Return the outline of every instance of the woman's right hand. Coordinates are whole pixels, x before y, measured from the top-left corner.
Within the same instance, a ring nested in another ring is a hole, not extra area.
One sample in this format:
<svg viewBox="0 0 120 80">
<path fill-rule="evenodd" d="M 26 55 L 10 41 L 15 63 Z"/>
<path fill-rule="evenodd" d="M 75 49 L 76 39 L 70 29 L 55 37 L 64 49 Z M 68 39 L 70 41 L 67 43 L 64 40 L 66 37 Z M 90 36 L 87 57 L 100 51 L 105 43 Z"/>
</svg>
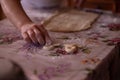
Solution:
<svg viewBox="0 0 120 80">
<path fill-rule="evenodd" d="M 21 33 L 24 40 L 30 43 L 39 44 L 43 46 L 43 45 L 47 44 L 51 44 L 52 42 L 52 41 L 47 31 L 42 24 L 38 25 L 34 23 L 29 23 L 31 24 L 26 24 L 21 27 Z"/>
<path fill-rule="evenodd" d="M 68 4 L 66 6 L 70 8 L 75 8 L 79 9 L 82 8 L 86 0 L 63 0 L 68 2 L 65 2 Z"/>
</svg>

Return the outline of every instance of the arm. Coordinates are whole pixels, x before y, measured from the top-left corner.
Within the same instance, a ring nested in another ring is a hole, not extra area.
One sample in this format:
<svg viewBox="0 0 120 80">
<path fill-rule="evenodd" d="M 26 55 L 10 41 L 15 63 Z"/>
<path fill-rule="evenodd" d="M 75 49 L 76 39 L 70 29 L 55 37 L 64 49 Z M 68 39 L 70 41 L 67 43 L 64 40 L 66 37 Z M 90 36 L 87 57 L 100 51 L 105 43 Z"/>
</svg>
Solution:
<svg viewBox="0 0 120 80">
<path fill-rule="evenodd" d="M 20 5 L 20 0 L 0 0 L 1 1 L 1 5 L 4 11 L 4 12 L 8 18 L 12 21 L 12 23 L 20 29 L 22 25 L 23 26 L 25 24 L 32 23 L 32 22 L 25 13 L 23 9 L 22 8 L 21 3 Z"/>
<path fill-rule="evenodd" d="M 8 19 L 10 19 L 13 24 L 20 29 L 21 33 L 23 37 L 23 39 L 24 39 L 28 42 L 30 42 L 44 44 L 46 43 L 47 39 L 50 39 L 48 34 L 47 32 L 42 25 L 37 25 L 30 20 L 30 19 L 26 14 L 23 9 L 21 5 L 20 0 L 0 0 L 0 3 L 4 11 L 4 12 Z"/>
</svg>

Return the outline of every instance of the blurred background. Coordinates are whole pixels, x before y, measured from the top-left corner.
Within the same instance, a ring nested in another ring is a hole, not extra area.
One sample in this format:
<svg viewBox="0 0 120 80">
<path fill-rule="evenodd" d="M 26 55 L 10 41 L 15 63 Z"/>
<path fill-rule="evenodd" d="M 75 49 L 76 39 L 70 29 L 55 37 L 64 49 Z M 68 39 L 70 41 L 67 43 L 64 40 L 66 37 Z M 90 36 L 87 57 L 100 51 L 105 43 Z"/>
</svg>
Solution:
<svg viewBox="0 0 120 80">
<path fill-rule="evenodd" d="M 84 8 L 97 9 L 103 10 L 107 10 L 111 11 L 115 13 L 120 13 L 120 0 L 81 0 L 80 1 L 82 1 L 82 5 L 77 7 Z M 62 5 L 66 7 L 66 6 L 69 7 L 73 8 L 74 5 L 77 5 L 77 2 L 75 1 L 79 1 L 79 0 L 63 0 Z M 1 8 L 1 5 L 0 8 L 0 20 L 4 18 L 5 18 L 5 17 Z"/>
</svg>

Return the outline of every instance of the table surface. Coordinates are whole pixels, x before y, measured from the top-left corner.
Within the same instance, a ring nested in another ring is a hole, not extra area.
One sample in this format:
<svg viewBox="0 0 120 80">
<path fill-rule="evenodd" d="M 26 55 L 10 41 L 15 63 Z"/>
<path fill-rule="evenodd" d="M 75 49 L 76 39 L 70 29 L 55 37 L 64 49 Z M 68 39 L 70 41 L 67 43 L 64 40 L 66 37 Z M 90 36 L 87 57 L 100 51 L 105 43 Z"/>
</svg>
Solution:
<svg viewBox="0 0 120 80">
<path fill-rule="evenodd" d="M 52 51 L 48 51 L 32 47 L 31 51 L 24 49 L 25 43 L 21 38 L 20 36 L 20 32 L 10 23 L 8 19 L 7 19 L 0 21 L 0 43 L 1 41 L 0 48 L 0 57 L 4 57 L 6 58 L 14 61 L 22 67 L 28 77 L 32 80 L 84 80 L 92 70 L 96 69 L 96 68 L 111 52 L 115 47 L 115 45 L 107 45 L 107 42 L 102 42 L 109 39 L 118 38 L 120 37 L 120 31 L 111 31 L 106 27 L 102 26 L 113 22 L 117 23 L 120 21 L 120 17 L 112 14 L 110 13 L 105 13 L 101 15 L 100 16 L 94 23 L 92 28 L 85 31 L 70 33 L 65 33 L 49 32 L 50 35 L 55 41 L 65 43 L 75 43 L 79 45 L 81 45 L 87 48 L 87 52 L 81 51 L 78 52 L 78 54 L 72 55 L 62 55 L 58 56 L 52 55 L 49 54 L 53 52 Z M 27 13 L 31 18 L 34 22 L 39 23 L 39 21 L 49 18 L 50 16 L 54 14 L 54 11 L 47 11 L 49 12 L 44 11 L 32 10 L 28 10 Z M 1 42 L 2 40 L 2 38 L 6 39 L 13 39 L 13 41 L 9 42 Z M 99 34 L 100 35 L 96 41 L 93 37 Z M 62 39 L 64 35 L 66 37 L 70 38 L 68 39 Z"/>
</svg>

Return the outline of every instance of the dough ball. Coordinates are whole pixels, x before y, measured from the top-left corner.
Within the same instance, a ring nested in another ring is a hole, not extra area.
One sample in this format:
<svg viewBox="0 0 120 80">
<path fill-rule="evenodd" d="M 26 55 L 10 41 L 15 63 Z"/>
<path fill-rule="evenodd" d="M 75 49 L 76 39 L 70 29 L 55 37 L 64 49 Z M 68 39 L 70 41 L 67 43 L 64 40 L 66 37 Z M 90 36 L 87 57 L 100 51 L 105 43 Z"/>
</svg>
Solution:
<svg viewBox="0 0 120 80">
<path fill-rule="evenodd" d="M 65 43 L 64 48 L 67 53 L 73 53 L 77 51 L 78 49 L 77 45 L 73 44 L 66 44 Z"/>
</svg>

